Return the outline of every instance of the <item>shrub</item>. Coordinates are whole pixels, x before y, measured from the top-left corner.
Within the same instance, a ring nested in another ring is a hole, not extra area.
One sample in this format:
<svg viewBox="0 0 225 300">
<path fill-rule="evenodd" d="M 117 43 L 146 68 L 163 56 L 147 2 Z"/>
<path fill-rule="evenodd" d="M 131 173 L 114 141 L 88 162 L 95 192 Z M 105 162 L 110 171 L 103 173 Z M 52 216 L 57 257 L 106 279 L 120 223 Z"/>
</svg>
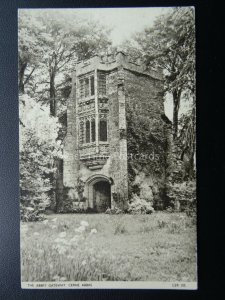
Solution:
<svg viewBox="0 0 225 300">
<path fill-rule="evenodd" d="M 21 203 L 20 208 L 20 217 L 22 221 L 27 222 L 37 221 L 41 221 L 45 219 L 43 215 L 42 215 L 38 209 L 35 209 L 31 207 L 29 207 L 23 206 Z"/>
<path fill-rule="evenodd" d="M 170 184 L 167 188 L 167 194 L 170 200 L 169 201 L 169 206 L 176 210 L 184 211 L 191 214 L 191 213 L 196 211 L 196 185 L 195 181 L 189 181 L 187 182 Z"/>
<path fill-rule="evenodd" d="M 109 208 L 104 212 L 107 214 L 122 214 L 123 212 L 121 209 L 117 208 Z"/>
<path fill-rule="evenodd" d="M 137 214 L 150 214 L 154 212 L 154 208 L 152 207 L 150 203 L 145 200 L 140 198 L 135 194 L 134 194 L 132 198 L 132 202 L 129 204 L 128 209 L 128 213 Z"/>
<path fill-rule="evenodd" d="M 45 219 L 46 218 L 42 215 L 45 211 L 46 207 L 48 207 L 50 203 L 50 200 L 46 193 L 38 193 L 35 195 L 32 196 L 34 197 L 28 197 L 30 196 L 23 197 L 23 201 L 21 201 L 20 206 L 20 216 L 21 220 L 26 222 L 31 221 L 40 221 Z"/>
</svg>

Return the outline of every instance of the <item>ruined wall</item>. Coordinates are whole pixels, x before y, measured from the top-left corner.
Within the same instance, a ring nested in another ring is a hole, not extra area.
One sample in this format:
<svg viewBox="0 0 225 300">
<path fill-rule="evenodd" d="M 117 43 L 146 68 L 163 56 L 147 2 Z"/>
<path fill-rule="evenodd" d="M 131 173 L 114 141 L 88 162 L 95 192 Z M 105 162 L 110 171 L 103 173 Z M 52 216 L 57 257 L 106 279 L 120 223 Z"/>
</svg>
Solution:
<svg viewBox="0 0 225 300">
<path fill-rule="evenodd" d="M 125 76 L 126 106 L 127 130 L 128 156 L 129 188 L 129 197 L 133 193 L 137 194 L 148 201 L 152 202 L 155 206 L 159 206 L 160 201 L 162 201 L 165 178 L 166 148 L 166 139 L 164 129 L 164 122 L 162 119 L 162 115 L 164 112 L 162 88 L 163 90 L 162 81 L 139 73 L 131 72 L 127 70 Z"/>
</svg>

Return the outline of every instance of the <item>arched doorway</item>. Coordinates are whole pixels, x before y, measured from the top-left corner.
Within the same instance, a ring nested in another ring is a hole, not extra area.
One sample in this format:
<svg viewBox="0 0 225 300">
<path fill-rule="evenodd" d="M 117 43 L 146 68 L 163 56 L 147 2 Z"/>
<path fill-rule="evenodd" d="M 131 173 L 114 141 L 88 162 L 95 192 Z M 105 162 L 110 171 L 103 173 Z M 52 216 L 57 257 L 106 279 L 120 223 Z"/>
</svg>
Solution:
<svg viewBox="0 0 225 300">
<path fill-rule="evenodd" d="M 98 212 L 105 212 L 107 208 L 111 208 L 111 191 L 110 184 L 106 181 L 97 181 L 93 186 L 93 208 Z"/>
<path fill-rule="evenodd" d="M 94 175 L 87 180 L 88 190 L 88 206 L 92 208 L 98 212 L 104 212 L 108 209 L 106 208 L 111 208 L 111 188 L 112 180 L 109 178 L 103 175 Z"/>
</svg>

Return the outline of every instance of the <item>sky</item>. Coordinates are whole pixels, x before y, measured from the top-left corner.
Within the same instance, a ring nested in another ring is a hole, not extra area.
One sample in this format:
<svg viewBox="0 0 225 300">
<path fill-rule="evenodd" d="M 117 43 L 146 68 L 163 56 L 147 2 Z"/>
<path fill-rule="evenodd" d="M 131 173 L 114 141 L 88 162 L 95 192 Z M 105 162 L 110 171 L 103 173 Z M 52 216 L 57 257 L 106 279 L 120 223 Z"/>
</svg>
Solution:
<svg viewBox="0 0 225 300">
<path fill-rule="evenodd" d="M 154 21 L 156 17 L 169 11 L 171 8 L 159 7 L 143 7 L 129 8 L 92 8 L 70 9 L 48 9 L 52 12 L 62 14 L 63 14 L 65 18 L 67 14 L 73 17 L 77 14 L 85 21 L 89 21 L 93 20 L 98 22 L 107 28 L 111 29 L 110 37 L 114 46 L 117 46 L 127 39 L 131 38 L 132 34 L 142 31 L 146 27 L 152 26 Z M 41 9 L 29 9 L 30 12 L 34 13 L 38 10 L 43 10 Z M 46 11 L 47 9 L 43 9 Z"/>
<path fill-rule="evenodd" d="M 168 8 L 152 8 L 146 7 L 144 8 L 112 8 L 90 9 L 79 9 L 79 14 L 83 17 L 87 19 L 94 19 L 112 29 L 110 36 L 112 40 L 114 46 L 117 46 L 125 40 L 130 38 L 134 32 L 142 31 L 146 27 L 150 27 L 153 23 L 156 17 L 168 11 Z"/>
</svg>

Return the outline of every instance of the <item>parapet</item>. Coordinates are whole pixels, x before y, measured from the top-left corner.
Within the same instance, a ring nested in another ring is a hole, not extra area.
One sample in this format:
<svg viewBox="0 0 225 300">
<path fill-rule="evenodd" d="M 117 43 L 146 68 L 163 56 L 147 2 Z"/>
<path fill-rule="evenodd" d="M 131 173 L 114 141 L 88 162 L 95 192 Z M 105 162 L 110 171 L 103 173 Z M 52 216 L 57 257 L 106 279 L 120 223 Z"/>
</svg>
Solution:
<svg viewBox="0 0 225 300">
<path fill-rule="evenodd" d="M 127 55 L 122 51 L 119 51 L 114 54 L 111 54 L 107 53 L 103 55 L 95 55 L 89 59 L 80 61 L 76 64 L 76 76 L 79 76 L 87 73 L 92 71 L 96 69 L 104 71 L 110 71 L 117 68 L 122 67 L 131 71 L 143 74 L 155 78 L 153 79 L 162 80 L 162 70 L 158 69 L 159 70 L 153 69 L 147 70 L 146 67 L 145 63 L 139 59 L 135 62 L 131 57 Z"/>
</svg>

